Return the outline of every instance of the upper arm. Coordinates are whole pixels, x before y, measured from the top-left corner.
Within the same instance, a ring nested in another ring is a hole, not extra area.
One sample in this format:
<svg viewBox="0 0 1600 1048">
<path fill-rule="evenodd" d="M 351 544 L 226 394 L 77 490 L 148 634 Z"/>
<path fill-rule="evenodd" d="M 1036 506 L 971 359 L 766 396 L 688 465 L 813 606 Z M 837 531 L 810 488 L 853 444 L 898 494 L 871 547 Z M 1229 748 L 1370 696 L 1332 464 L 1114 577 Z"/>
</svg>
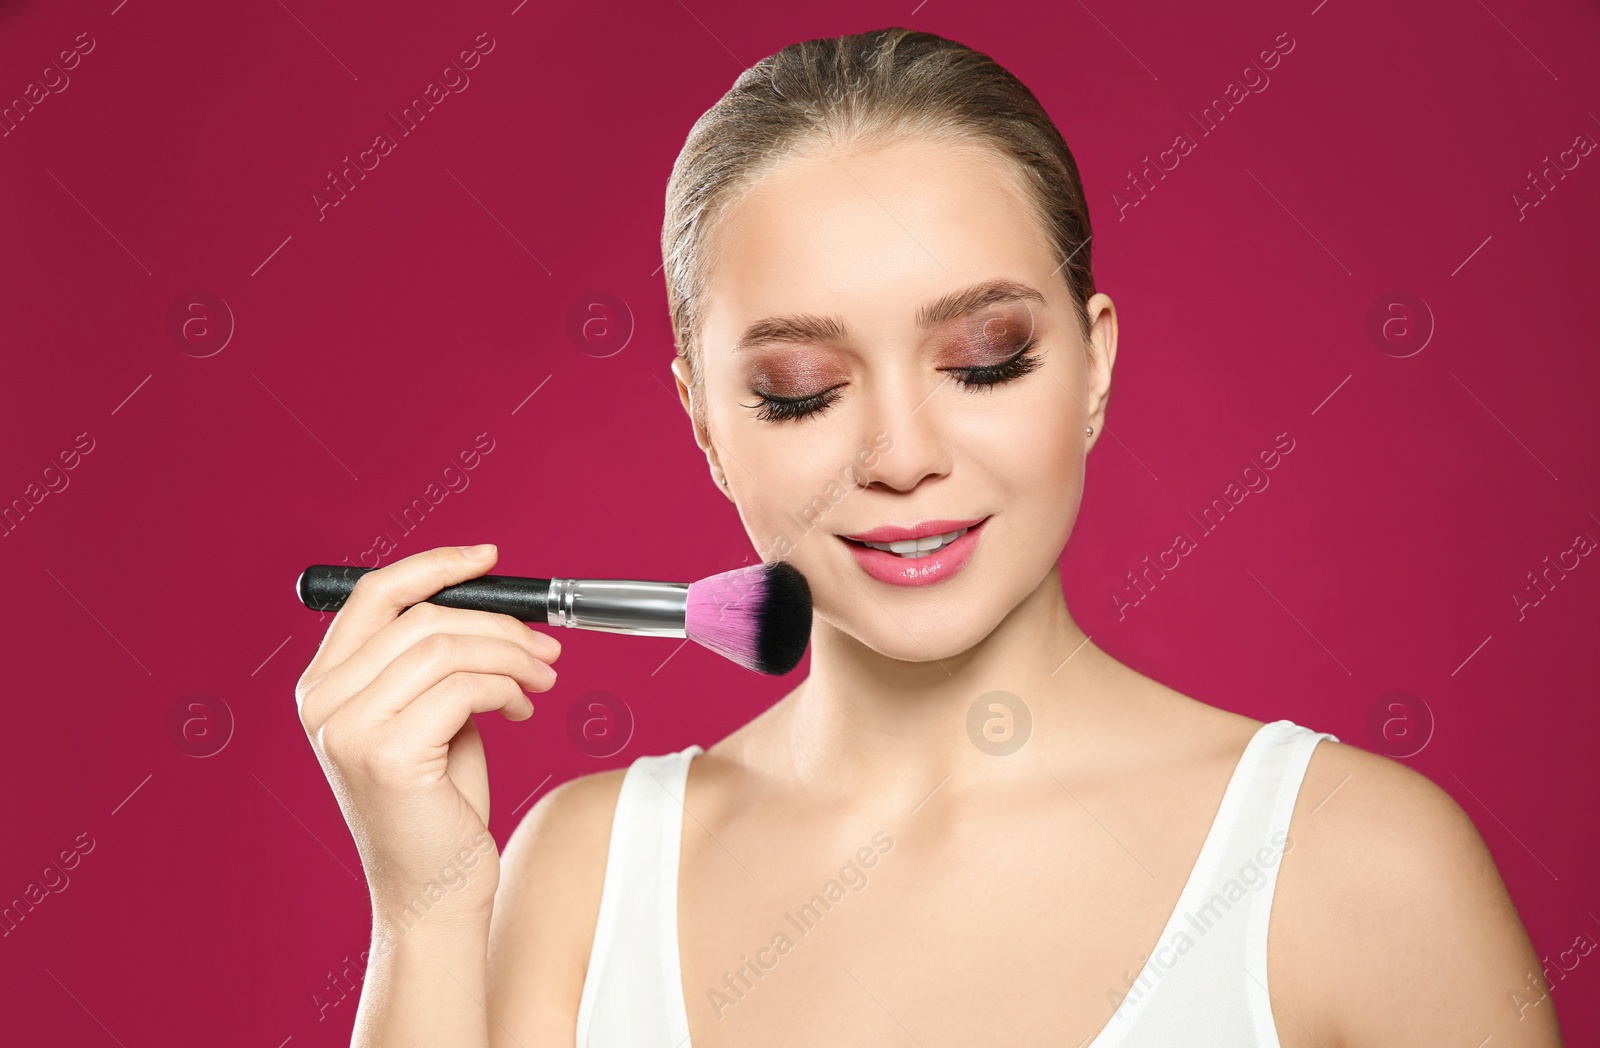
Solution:
<svg viewBox="0 0 1600 1048">
<path fill-rule="evenodd" d="M 1300 977 L 1286 980 L 1334 1043 L 1361 1048 L 1423 1044 L 1479 1045 L 1492 1036 L 1494 1045 L 1548 1048 L 1562 1044 L 1539 962 L 1491 856 L 1469 815 L 1442 789 L 1422 775 L 1391 759 L 1325 740 L 1316 747 L 1296 807 L 1281 876 L 1297 926 L 1291 933 Z"/>
<path fill-rule="evenodd" d="M 490 1044 L 498 1048 L 567 1048 L 574 1044 L 576 1017 L 599 908 L 613 815 L 625 769 L 616 769 L 567 781 L 537 801 L 510 836 L 501 858 L 501 876 L 492 911 L 488 956 L 488 991 L 485 1007 L 489 1016 Z"/>
</svg>

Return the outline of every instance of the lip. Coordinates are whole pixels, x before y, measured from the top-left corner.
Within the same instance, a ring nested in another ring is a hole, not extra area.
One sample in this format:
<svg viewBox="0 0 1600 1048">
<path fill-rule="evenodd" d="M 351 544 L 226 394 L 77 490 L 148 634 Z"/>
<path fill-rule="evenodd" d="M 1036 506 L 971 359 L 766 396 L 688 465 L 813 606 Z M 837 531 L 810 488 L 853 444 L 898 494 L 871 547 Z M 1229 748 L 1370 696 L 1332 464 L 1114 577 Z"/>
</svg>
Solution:
<svg viewBox="0 0 1600 1048">
<path fill-rule="evenodd" d="M 858 542 L 886 543 L 937 535 L 975 526 L 988 518 L 976 518 L 968 520 L 927 520 L 911 526 L 884 525 L 867 532 L 840 536 Z"/>
<path fill-rule="evenodd" d="M 919 586 L 937 584 L 954 576 L 970 559 L 982 534 L 984 524 L 990 518 L 986 517 L 971 522 L 951 521 L 929 521 L 910 527 L 885 526 L 863 534 L 864 538 L 858 539 L 854 536 L 837 536 L 845 543 L 863 571 L 877 581 L 897 586 Z M 892 553 L 860 545 L 860 541 L 887 542 L 945 533 L 963 528 L 969 529 L 961 537 L 924 557 L 908 560 Z"/>
</svg>

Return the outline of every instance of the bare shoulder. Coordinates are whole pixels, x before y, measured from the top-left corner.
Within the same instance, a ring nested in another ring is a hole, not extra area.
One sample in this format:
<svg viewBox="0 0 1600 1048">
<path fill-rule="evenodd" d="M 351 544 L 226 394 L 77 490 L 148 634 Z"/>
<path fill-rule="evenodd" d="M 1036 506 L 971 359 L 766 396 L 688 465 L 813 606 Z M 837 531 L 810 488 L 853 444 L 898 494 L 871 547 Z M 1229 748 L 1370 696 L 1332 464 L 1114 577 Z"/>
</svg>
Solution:
<svg viewBox="0 0 1600 1048">
<path fill-rule="evenodd" d="M 1561 1043 L 1548 997 L 1536 1005 L 1543 984 L 1540 966 L 1491 855 L 1468 813 L 1437 783 L 1395 760 L 1325 738 L 1313 749 L 1291 820 L 1269 927 L 1269 976 L 1275 1001 L 1280 1030 L 1300 1025 L 1326 1048 L 1433 1043 L 1481 1044 L 1492 1035 L 1495 1045 L 1557 1046 Z"/>
<path fill-rule="evenodd" d="M 516 826 L 501 855 L 501 878 L 492 913 L 488 959 L 488 1013 L 498 1021 L 490 1024 L 492 1046 L 572 1045 L 577 1013 L 599 910 L 613 819 L 626 767 L 578 777 L 563 783 L 539 799 Z"/>
<path fill-rule="evenodd" d="M 1472 820 L 1451 796 L 1430 779 L 1399 762 L 1352 745 L 1322 739 L 1311 753 L 1291 823 L 1293 839 L 1312 848 L 1319 844 L 1328 847 L 1317 868 L 1331 872 L 1381 875 L 1403 886 L 1428 863 L 1445 865 L 1458 877 L 1469 872 L 1481 876 L 1496 872 Z"/>
</svg>

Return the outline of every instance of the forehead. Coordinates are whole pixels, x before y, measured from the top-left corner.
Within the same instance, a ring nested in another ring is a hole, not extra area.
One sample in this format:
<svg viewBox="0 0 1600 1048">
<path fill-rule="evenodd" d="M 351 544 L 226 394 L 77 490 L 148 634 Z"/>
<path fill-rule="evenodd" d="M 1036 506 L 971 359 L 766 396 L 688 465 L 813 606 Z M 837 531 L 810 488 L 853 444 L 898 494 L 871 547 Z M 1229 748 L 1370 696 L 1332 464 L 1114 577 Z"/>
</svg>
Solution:
<svg viewBox="0 0 1600 1048">
<path fill-rule="evenodd" d="M 904 138 L 872 150 L 800 154 L 782 159 L 720 217 L 707 281 L 702 333 L 707 349 L 728 352 L 745 325 L 758 318 L 781 313 L 838 313 L 863 332 L 905 330 L 920 305 L 943 292 L 998 276 L 1025 280 L 1040 288 L 1050 287 L 1059 263 L 1014 168 L 994 150 L 978 144 Z"/>
</svg>

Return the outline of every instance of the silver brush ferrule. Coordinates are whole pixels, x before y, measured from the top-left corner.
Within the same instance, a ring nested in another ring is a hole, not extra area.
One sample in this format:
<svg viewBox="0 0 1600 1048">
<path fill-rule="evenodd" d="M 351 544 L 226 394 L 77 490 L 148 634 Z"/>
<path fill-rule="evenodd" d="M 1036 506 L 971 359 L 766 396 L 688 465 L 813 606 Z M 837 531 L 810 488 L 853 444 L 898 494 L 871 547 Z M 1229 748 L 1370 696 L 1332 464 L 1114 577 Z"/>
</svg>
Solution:
<svg viewBox="0 0 1600 1048">
<path fill-rule="evenodd" d="M 689 583 L 608 579 L 550 579 L 547 598 L 547 624 L 643 636 L 684 637 Z"/>
</svg>

